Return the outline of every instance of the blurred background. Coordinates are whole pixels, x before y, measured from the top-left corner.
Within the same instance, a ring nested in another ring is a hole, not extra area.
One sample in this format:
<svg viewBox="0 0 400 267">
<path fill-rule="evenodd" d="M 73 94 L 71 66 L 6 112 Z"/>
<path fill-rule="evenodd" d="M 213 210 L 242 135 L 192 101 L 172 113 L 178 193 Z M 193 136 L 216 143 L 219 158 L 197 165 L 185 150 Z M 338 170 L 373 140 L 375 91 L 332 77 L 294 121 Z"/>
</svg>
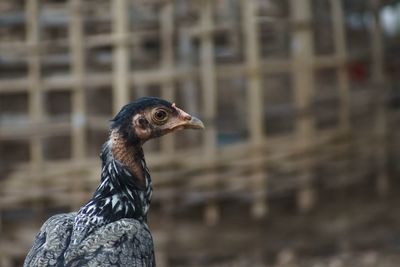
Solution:
<svg viewBox="0 0 400 267">
<path fill-rule="evenodd" d="M 44 221 L 53 214 L 76 210 L 89 199 L 99 182 L 100 164 L 98 157 L 102 143 L 107 139 L 109 121 L 122 105 L 140 96 L 158 96 L 175 102 L 184 110 L 201 118 L 208 128 L 202 132 L 180 132 L 146 144 L 145 151 L 155 190 L 149 220 L 155 241 L 158 266 L 208 266 L 355 267 L 359 266 L 394 267 L 400 263 L 399 164 L 400 152 L 400 0 L 47 0 L 1 0 L 0 5 L 0 267 L 21 266 L 35 235 Z"/>
</svg>

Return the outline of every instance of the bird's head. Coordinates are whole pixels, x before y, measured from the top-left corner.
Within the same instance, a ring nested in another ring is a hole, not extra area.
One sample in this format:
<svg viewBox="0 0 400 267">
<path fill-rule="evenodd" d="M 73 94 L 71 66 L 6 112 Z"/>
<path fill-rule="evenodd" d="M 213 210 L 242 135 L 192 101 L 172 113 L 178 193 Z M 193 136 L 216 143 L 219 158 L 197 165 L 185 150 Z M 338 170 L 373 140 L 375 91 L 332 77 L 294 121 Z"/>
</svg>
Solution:
<svg viewBox="0 0 400 267">
<path fill-rule="evenodd" d="M 180 129 L 203 129 L 204 127 L 203 123 L 197 118 L 190 115 L 177 107 L 175 104 L 159 98 L 153 97 L 143 97 L 124 106 L 111 122 L 111 130 L 116 131 L 130 144 L 134 145 L 143 143 L 150 139 L 155 138 Z"/>
</svg>

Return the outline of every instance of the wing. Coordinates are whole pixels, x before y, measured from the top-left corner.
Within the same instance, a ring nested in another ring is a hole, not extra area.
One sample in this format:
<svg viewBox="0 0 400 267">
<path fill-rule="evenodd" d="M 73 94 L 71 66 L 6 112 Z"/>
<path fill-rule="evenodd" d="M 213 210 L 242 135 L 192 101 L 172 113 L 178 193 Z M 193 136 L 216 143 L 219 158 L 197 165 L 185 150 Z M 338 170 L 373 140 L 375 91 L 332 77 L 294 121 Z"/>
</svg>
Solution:
<svg viewBox="0 0 400 267">
<path fill-rule="evenodd" d="M 123 219 L 108 224 L 96 230 L 78 245 L 73 247 L 69 247 L 65 254 L 65 266 L 115 266 L 138 267 L 144 266 L 149 267 L 155 266 L 153 242 L 150 232 L 146 224 L 133 219 Z"/>
<path fill-rule="evenodd" d="M 26 258 L 24 264 L 25 267 L 42 266 L 54 266 L 58 265 L 63 261 L 62 256 L 69 243 L 69 240 L 71 235 L 74 219 L 77 213 L 70 213 L 66 214 L 62 214 L 56 215 L 50 218 L 45 222 L 36 236 L 33 245 Z"/>
</svg>

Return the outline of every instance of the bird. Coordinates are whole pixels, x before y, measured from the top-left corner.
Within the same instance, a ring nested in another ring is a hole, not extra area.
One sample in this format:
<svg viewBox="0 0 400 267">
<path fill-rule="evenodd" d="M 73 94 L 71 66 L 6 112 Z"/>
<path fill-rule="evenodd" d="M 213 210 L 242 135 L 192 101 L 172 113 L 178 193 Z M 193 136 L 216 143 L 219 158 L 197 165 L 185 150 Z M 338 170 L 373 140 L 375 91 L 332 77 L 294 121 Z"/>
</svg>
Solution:
<svg viewBox="0 0 400 267">
<path fill-rule="evenodd" d="M 24 267 L 41 266 L 66 266 L 70 267 L 81 266 L 143 266 L 150 267 L 155 266 L 153 239 L 147 223 L 147 217 L 153 192 L 151 177 L 146 163 L 142 146 L 147 141 L 178 130 L 187 129 L 205 129 L 202 121 L 179 108 L 175 104 L 163 99 L 154 97 L 142 97 L 124 106 L 111 121 L 110 126 L 109 137 L 102 147 L 100 155 L 101 163 L 101 173 L 100 182 L 91 199 L 76 212 L 55 215 L 51 217 L 44 223 L 34 239 L 33 244 L 24 261 Z"/>
</svg>

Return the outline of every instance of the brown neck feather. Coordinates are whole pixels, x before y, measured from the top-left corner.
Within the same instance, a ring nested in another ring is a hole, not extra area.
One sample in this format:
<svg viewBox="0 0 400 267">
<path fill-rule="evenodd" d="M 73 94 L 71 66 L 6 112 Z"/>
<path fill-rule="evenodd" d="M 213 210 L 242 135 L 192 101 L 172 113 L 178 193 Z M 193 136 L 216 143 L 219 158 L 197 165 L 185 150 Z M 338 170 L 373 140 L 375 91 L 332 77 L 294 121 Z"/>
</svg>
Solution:
<svg viewBox="0 0 400 267">
<path fill-rule="evenodd" d="M 110 137 L 112 141 L 112 151 L 113 157 L 124 165 L 139 181 L 141 186 L 145 186 L 145 182 L 144 171 L 142 165 L 142 149 L 140 145 L 137 146 L 129 145 L 117 131 L 113 130 L 111 133 Z"/>
</svg>

